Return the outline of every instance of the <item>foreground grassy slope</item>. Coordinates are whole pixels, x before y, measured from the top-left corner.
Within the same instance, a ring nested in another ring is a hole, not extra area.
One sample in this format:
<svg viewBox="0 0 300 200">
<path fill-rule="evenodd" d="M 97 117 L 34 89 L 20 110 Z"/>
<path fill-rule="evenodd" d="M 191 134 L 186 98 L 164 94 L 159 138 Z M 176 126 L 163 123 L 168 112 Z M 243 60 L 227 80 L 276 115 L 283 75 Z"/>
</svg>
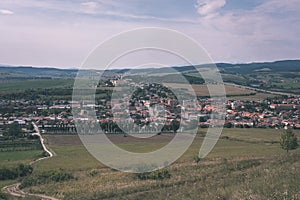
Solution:
<svg viewBox="0 0 300 200">
<path fill-rule="evenodd" d="M 286 154 L 280 147 L 278 143 L 281 131 L 266 129 L 225 129 L 219 141 L 212 152 L 203 160 L 198 165 L 193 162 L 193 156 L 197 154 L 203 138 L 198 136 L 193 144 L 185 154 L 174 164 L 168 168 L 172 178 L 161 180 L 139 180 L 135 175 L 112 170 L 102 165 L 88 153 L 75 136 L 67 136 L 72 138 L 67 139 L 63 136 L 60 142 L 59 136 L 48 136 L 48 141 L 52 149 L 57 153 L 57 157 L 36 163 L 35 168 L 35 173 L 57 169 L 61 169 L 74 175 L 76 179 L 60 183 L 49 183 L 31 187 L 25 189 L 35 193 L 43 193 L 65 199 L 248 199 L 296 199 L 300 198 L 298 181 L 300 177 L 300 153 L 299 149 L 290 154 Z M 131 143 L 121 136 L 112 139 L 121 147 L 128 150 L 135 150 L 143 147 L 148 150 L 158 148 L 167 143 L 168 135 L 162 135 L 154 143 L 148 144 L 140 142 Z M 300 132 L 296 131 L 298 137 Z"/>
</svg>

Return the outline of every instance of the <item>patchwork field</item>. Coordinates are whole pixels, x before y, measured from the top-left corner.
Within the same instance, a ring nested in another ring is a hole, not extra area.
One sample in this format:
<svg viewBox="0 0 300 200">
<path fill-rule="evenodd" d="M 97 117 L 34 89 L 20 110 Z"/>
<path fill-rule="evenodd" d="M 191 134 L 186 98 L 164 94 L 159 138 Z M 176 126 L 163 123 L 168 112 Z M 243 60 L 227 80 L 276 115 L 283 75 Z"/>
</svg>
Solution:
<svg viewBox="0 0 300 200">
<path fill-rule="evenodd" d="M 8 82 L 4 82 L 0 84 L 0 91 L 18 91 L 30 89 L 40 89 L 59 88 L 72 87 L 74 83 L 74 80 L 70 79 L 57 79 L 55 80 L 32 80 L 20 81 Z"/>
<path fill-rule="evenodd" d="M 237 87 L 230 85 L 224 85 L 227 98 L 227 99 L 232 100 L 252 100 L 250 101 L 257 100 L 261 100 L 265 99 L 269 97 L 275 97 L 276 95 L 258 92 L 253 90 Z M 166 83 L 165 85 L 168 87 L 176 89 L 184 89 L 188 91 L 194 90 L 195 94 L 196 95 L 202 97 L 210 96 L 208 89 L 206 85 L 196 84 L 191 85 L 192 87 L 188 86 L 190 85 L 175 83 Z"/>
<path fill-rule="evenodd" d="M 69 88 L 70 90 L 67 95 L 61 94 L 60 95 L 54 94 L 50 97 L 53 99 L 71 99 L 72 92 L 71 87 L 72 89 L 75 80 L 69 79 L 57 79 L 55 80 L 38 80 L 7 82 L 1 83 L 0 88 L 0 93 L 1 95 L 22 93 L 24 90 L 33 89 L 51 89 L 55 88 L 64 89 Z M 261 100 L 265 99 L 269 97 L 274 97 L 277 95 L 268 94 L 255 91 L 248 89 L 241 88 L 230 85 L 225 85 L 226 96 L 230 100 Z M 201 97 L 205 97 L 210 96 L 207 86 L 202 84 L 193 84 L 192 87 L 196 95 Z M 190 85 L 177 83 L 166 83 L 165 85 L 168 87 L 178 89 L 182 89 L 187 91 L 191 91 Z M 97 91 L 101 91 L 120 90 L 120 87 L 99 87 Z M 105 92 L 97 94 L 97 98 L 102 98 L 106 97 Z M 51 98 L 46 96 L 42 98 Z M 63 91 L 61 92 L 67 92 Z"/>
<path fill-rule="evenodd" d="M 177 83 L 165 83 L 166 86 L 177 89 L 181 88 L 184 89 L 191 91 L 192 88 L 193 89 L 196 95 L 199 96 L 209 96 L 209 92 L 206 84 L 195 84 L 191 85 Z M 225 85 L 225 90 L 227 95 L 244 95 L 253 93 L 254 91 L 237 87 L 236 87 L 229 85 Z M 191 88 L 190 86 L 191 86 L 193 87 Z"/>
</svg>

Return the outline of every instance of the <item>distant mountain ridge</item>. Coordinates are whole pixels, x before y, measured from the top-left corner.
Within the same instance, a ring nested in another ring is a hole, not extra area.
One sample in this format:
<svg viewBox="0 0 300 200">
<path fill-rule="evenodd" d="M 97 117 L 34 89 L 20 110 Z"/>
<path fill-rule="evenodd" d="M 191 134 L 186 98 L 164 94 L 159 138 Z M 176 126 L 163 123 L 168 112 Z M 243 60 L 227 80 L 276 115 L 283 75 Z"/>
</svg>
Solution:
<svg viewBox="0 0 300 200">
<path fill-rule="evenodd" d="M 284 61 L 266 62 L 257 63 L 241 64 L 236 64 L 218 63 L 217 65 L 221 72 L 235 73 L 242 74 L 246 74 L 260 72 L 300 72 L 300 60 L 282 60 Z"/>
<path fill-rule="evenodd" d="M 240 74 L 244 75 L 249 74 L 267 72 L 300 72 L 300 60 L 281 60 L 283 61 L 267 62 L 254 63 L 242 64 L 218 63 L 215 64 L 219 69 L 221 73 L 225 73 Z M 0 73 L 1 79 L 8 78 L 16 79 L 21 78 L 22 79 L 39 78 L 74 78 L 79 70 L 77 69 L 66 69 L 38 67 L 24 66 L 6 66 L 0 65 Z M 156 74 L 180 72 L 184 73 L 187 72 L 195 71 L 195 67 L 198 69 L 203 68 L 209 67 L 209 65 L 197 65 L 197 66 L 187 66 L 171 67 L 159 68 L 137 69 L 115 69 L 110 71 L 115 73 L 146 74 Z"/>
</svg>

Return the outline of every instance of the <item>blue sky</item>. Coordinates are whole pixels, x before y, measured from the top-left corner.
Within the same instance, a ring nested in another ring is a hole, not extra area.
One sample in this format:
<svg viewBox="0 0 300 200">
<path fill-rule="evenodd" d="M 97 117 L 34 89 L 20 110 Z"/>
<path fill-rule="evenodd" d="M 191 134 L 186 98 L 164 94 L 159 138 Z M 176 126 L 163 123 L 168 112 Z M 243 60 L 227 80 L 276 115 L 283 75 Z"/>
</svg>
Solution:
<svg viewBox="0 0 300 200">
<path fill-rule="evenodd" d="M 184 33 L 198 41 L 207 51 L 215 62 L 230 62 L 235 63 L 246 62 L 269 61 L 284 59 L 300 59 L 299 51 L 300 43 L 300 0 L 290 0 L 286 1 L 278 0 L 86 0 L 0 0 L 0 7 L 0 60 L 0 64 L 18 65 L 51 66 L 67 68 L 79 66 L 93 48 L 109 37 L 120 32 L 136 28 L 153 26 L 174 29 Z M 179 65 L 182 63 L 174 63 L 170 60 L 169 65 Z"/>
</svg>

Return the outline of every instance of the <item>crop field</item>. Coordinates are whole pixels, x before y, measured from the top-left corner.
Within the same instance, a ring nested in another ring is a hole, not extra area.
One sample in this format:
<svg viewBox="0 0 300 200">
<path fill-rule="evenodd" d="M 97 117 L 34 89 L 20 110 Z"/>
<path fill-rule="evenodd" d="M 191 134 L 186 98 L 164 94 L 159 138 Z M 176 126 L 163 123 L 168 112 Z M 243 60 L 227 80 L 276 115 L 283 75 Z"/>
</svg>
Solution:
<svg viewBox="0 0 300 200">
<path fill-rule="evenodd" d="M 15 140 L 13 141 L 0 141 L 0 152 L 15 151 L 23 151 L 34 150 L 38 150 L 42 149 L 42 147 L 39 140 L 33 140 L 29 141 L 23 140 Z"/>
<path fill-rule="evenodd" d="M 0 152 L 0 167 L 6 166 L 11 166 L 15 165 L 19 163 L 28 163 L 42 156 L 43 151 L 41 150 L 29 150 L 27 151 L 16 151 L 4 152 Z"/>
<path fill-rule="evenodd" d="M 197 135 L 193 143 L 184 155 L 177 161 L 167 168 L 171 176 L 165 179 L 155 180 L 151 179 L 141 180 L 134 174 L 119 172 L 108 168 L 91 156 L 83 146 L 78 136 L 71 135 L 67 136 L 51 135 L 46 136 L 49 147 L 56 153 L 55 157 L 34 164 L 34 173 L 41 173 L 53 170 L 62 170 L 72 174 L 77 178 L 64 182 L 50 182 L 25 188 L 25 190 L 35 193 L 41 193 L 63 199 L 242 199 L 251 196 L 255 199 L 272 199 L 276 197 L 280 199 L 297 199 L 299 195 L 299 187 L 297 183 L 300 177 L 300 149 L 296 150 L 288 154 L 280 148 L 279 140 L 282 130 L 264 129 L 224 129 L 221 138 L 211 153 L 197 165 L 192 158 L 197 155 L 203 139 L 202 135 Z M 109 135 L 110 139 L 118 146 L 129 151 L 152 150 L 157 149 L 165 145 L 173 138 L 173 134 L 162 134 L 152 138 L 147 142 L 140 139 L 135 139 L 121 135 Z M 295 131 L 299 138 L 300 131 Z"/>
<path fill-rule="evenodd" d="M 227 99 L 232 100 L 252 100 L 250 101 L 257 100 L 261 100 L 265 99 L 269 97 L 275 97 L 275 95 L 263 93 L 248 89 L 237 87 L 230 85 L 225 85 L 225 90 L 227 98 Z M 196 84 L 192 84 L 194 85 L 191 85 L 196 95 L 201 97 L 210 96 L 208 89 L 206 85 Z M 191 91 L 191 87 L 189 85 L 176 83 L 166 83 L 165 85 L 168 87 L 176 89 L 184 89 L 188 91 Z"/>
<path fill-rule="evenodd" d="M 0 93 L 4 95 L 14 93 L 18 93 L 28 89 L 41 89 L 64 88 L 72 88 L 75 80 L 69 79 L 56 79 L 54 80 L 40 80 L 24 81 L 20 81 L 1 83 L 0 88 Z M 260 100 L 264 99 L 268 97 L 274 97 L 275 95 L 257 92 L 252 90 L 246 89 L 241 88 L 229 85 L 225 85 L 225 89 L 228 99 L 241 100 Z M 206 85 L 197 84 L 193 84 L 192 87 L 196 95 L 204 97 L 206 96 L 210 96 L 208 89 Z M 180 88 L 188 91 L 191 89 L 189 85 L 176 83 L 166 83 L 165 86 L 177 89 Z M 98 90 L 108 91 L 113 90 L 120 90 L 119 86 L 114 88 L 112 87 L 99 87 Z M 71 95 L 63 95 L 55 96 L 55 94 L 53 98 L 60 99 L 71 99 Z M 105 94 L 97 94 L 97 98 L 101 98 L 105 97 Z"/>
<path fill-rule="evenodd" d="M 30 89 L 40 89 L 57 88 L 72 87 L 74 83 L 74 80 L 70 79 L 55 79 L 51 80 L 34 80 L 7 82 L 1 83 L 0 86 L 0 91 L 14 91 Z"/>
<path fill-rule="evenodd" d="M 278 142 L 280 141 L 280 137 L 284 130 L 264 129 L 239 129 L 235 128 L 233 129 L 224 129 L 222 136 L 228 136 L 229 138 L 247 141 L 248 142 L 256 142 L 265 143 L 272 142 L 270 143 Z M 300 137 L 300 130 L 293 130 L 297 137 Z"/>
<path fill-rule="evenodd" d="M 277 83 L 275 85 L 280 88 L 285 89 L 300 89 L 300 85 L 299 82 L 295 81 L 297 82 L 291 82 Z"/>
<path fill-rule="evenodd" d="M 236 87 L 229 85 L 225 85 L 225 90 L 227 95 L 244 95 L 254 93 L 255 91 L 250 90 L 237 87 Z M 191 85 L 194 91 L 197 96 L 209 96 L 209 92 L 206 84 L 194 84 L 192 85 Z M 190 85 L 185 84 L 173 83 L 166 83 L 166 86 L 177 89 L 180 88 L 184 89 L 191 90 L 191 89 Z"/>
<path fill-rule="evenodd" d="M 267 93 L 257 92 L 253 95 L 249 95 L 233 96 L 227 97 L 228 100 L 233 100 L 250 101 L 256 101 L 263 100 L 267 98 L 273 98 L 277 96 L 279 95 L 276 95 Z"/>
</svg>

